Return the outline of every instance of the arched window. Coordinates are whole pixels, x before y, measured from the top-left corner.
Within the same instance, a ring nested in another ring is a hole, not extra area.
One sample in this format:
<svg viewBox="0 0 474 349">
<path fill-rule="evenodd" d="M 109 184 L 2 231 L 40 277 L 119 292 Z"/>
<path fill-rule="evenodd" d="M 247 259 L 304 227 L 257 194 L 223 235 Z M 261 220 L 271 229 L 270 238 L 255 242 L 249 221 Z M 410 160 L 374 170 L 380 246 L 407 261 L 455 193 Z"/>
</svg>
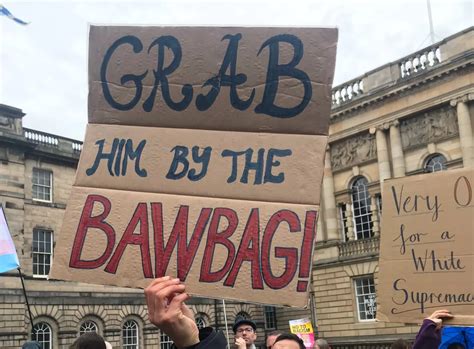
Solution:
<svg viewBox="0 0 474 349">
<path fill-rule="evenodd" d="M 52 349 L 53 347 L 53 334 L 50 325 L 45 322 L 40 322 L 33 326 L 32 333 L 32 339 L 35 341 L 39 342 L 42 346 L 43 349 Z"/>
<path fill-rule="evenodd" d="M 160 332 L 160 349 L 171 349 L 173 344 L 173 343 L 169 336 L 162 332 Z"/>
<path fill-rule="evenodd" d="M 235 318 L 238 319 L 242 319 L 251 320 L 251 316 L 246 312 L 245 311 L 241 311 L 237 313 Z"/>
<path fill-rule="evenodd" d="M 94 321 L 88 320 L 86 321 L 85 321 L 81 324 L 79 334 L 81 335 L 88 332 L 94 332 L 98 333 L 98 328 L 97 324 Z"/>
<path fill-rule="evenodd" d="M 433 154 L 427 158 L 424 168 L 425 172 L 430 173 L 445 170 L 447 170 L 446 159 L 443 155 L 439 154 Z"/>
<path fill-rule="evenodd" d="M 362 239 L 366 239 L 372 237 L 372 227 L 373 227 L 370 207 L 371 203 L 371 199 L 368 190 L 368 180 L 364 177 L 359 177 L 355 180 L 354 180 L 351 186 L 352 204 L 353 211 L 354 229 L 355 237 L 357 240 Z"/>
<path fill-rule="evenodd" d="M 122 331 L 123 349 L 138 349 L 139 347 L 139 327 L 137 322 L 133 320 L 129 320 L 124 323 L 122 327 Z"/>
<path fill-rule="evenodd" d="M 206 327 L 206 322 L 205 317 L 201 314 L 197 314 L 195 318 L 195 321 L 198 328 L 201 329 Z"/>
</svg>

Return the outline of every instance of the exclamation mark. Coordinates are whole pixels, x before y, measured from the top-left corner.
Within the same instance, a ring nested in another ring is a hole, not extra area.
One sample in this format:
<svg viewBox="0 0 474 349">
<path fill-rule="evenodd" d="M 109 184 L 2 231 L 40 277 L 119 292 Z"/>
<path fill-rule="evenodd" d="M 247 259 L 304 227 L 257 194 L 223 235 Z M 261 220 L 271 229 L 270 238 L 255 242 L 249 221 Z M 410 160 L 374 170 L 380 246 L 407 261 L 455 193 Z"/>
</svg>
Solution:
<svg viewBox="0 0 474 349">
<path fill-rule="evenodd" d="M 299 266 L 299 277 L 306 280 L 299 280 L 297 284 L 297 292 L 306 292 L 308 285 L 308 281 L 312 263 L 311 257 L 312 257 L 313 244 L 316 234 L 316 225 L 317 211 L 307 211 L 305 219 L 305 226 L 303 240 L 302 244 L 300 261 Z"/>
</svg>

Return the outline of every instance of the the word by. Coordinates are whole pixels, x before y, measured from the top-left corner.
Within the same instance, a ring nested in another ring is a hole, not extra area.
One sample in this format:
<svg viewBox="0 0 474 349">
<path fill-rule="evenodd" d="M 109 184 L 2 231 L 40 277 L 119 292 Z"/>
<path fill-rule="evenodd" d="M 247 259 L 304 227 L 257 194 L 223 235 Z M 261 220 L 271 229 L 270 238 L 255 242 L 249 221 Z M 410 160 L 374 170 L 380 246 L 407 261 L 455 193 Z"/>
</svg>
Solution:
<svg viewBox="0 0 474 349">
<path fill-rule="evenodd" d="M 236 151 L 228 149 L 222 150 L 221 157 L 231 159 L 231 171 L 226 183 L 234 183 L 239 175 L 241 183 L 248 183 L 250 171 L 254 171 L 255 175 L 253 184 L 257 185 L 267 183 L 283 183 L 286 175 L 282 172 L 276 174 L 271 171 L 280 165 L 278 158 L 291 156 L 293 152 L 289 149 L 277 149 L 271 148 L 267 150 L 263 148 L 256 150 L 249 148 L 242 151 Z M 104 151 L 104 139 L 96 141 L 98 149 L 95 160 L 91 167 L 85 171 L 88 176 L 94 175 L 100 165 L 104 161 L 111 176 L 126 176 L 129 162 L 134 163 L 134 169 L 136 174 L 141 177 L 147 177 L 148 171 L 140 165 L 141 156 L 147 141 L 142 139 L 134 150 L 132 139 L 114 139 L 109 153 Z M 174 146 L 171 151 L 174 155 L 165 178 L 172 180 L 178 180 L 186 177 L 191 181 L 198 181 L 206 176 L 211 159 L 212 147 L 205 147 L 200 153 L 200 147 L 196 146 L 192 147 L 191 154 L 187 146 Z M 239 158 L 244 158 L 244 168 L 239 169 Z"/>
</svg>

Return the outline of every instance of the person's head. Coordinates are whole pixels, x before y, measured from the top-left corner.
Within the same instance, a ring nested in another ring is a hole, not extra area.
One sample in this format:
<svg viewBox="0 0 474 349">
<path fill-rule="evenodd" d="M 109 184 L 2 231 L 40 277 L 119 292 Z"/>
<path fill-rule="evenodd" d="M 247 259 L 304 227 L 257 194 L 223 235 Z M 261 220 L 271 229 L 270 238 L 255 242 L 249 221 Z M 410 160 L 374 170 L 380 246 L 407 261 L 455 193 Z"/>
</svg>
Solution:
<svg viewBox="0 0 474 349">
<path fill-rule="evenodd" d="M 328 343 L 325 339 L 320 338 L 316 340 L 315 344 L 314 349 L 330 349 L 330 347 Z"/>
<path fill-rule="evenodd" d="M 40 343 L 36 341 L 27 341 L 22 345 L 22 349 L 41 349 L 42 347 Z"/>
<path fill-rule="evenodd" d="M 279 335 L 283 334 L 283 332 L 281 331 L 276 330 L 269 333 L 268 333 L 266 341 L 266 347 L 267 349 L 271 349 L 276 339 Z"/>
<path fill-rule="evenodd" d="M 297 335 L 290 333 L 284 333 L 280 335 L 279 335 L 275 341 L 273 345 L 272 349 L 306 349 L 305 345 L 302 339 L 297 336 Z"/>
<path fill-rule="evenodd" d="M 233 331 L 235 335 L 236 338 L 243 338 L 248 346 L 249 346 L 254 343 L 257 337 L 256 330 L 257 328 L 255 323 L 251 320 L 243 318 L 238 318 L 234 324 L 233 327 Z"/>
<path fill-rule="evenodd" d="M 411 347 L 410 343 L 407 341 L 403 339 L 398 339 L 391 345 L 391 349 L 410 349 Z"/>
<path fill-rule="evenodd" d="M 457 342 L 456 343 L 452 343 L 448 345 L 447 349 L 463 349 L 467 348 L 462 344 Z"/>
<path fill-rule="evenodd" d="M 71 346 L 70 349 L 106 349 L 106 345 L 104 340 L 101 336 L 94 332 L 88 332 L 83 334 L 78 338 L 76 340 Z"/>
</svg>

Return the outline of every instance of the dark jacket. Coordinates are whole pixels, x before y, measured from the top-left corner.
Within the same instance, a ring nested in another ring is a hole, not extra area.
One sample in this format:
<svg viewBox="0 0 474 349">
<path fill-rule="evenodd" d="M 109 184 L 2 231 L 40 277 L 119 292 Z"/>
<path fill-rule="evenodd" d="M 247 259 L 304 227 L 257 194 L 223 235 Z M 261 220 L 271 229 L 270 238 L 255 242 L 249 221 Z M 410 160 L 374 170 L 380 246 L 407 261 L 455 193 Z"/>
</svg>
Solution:
<svg viewBox="0 0 474 349">
<path fill-rule="evenodd" d="M 200 341 L 198 344 L 191 346 L 185 349 L 226 349 L 227 345 L 227 342 L 225 337 L 221 331 L 216 332 L 212 327 L 207 327 L 199 330 L 199 337 Z"/>
<path fill-rule="evenodd" d="M 423 322 L 421 327 L 417 335 L 414 343 L 411 349 L 434 349 L 438 348 L 441 342 L 441 331 L 436 329 L 436 325 L 432 320 L 425 319 Z"/>
</svg>

